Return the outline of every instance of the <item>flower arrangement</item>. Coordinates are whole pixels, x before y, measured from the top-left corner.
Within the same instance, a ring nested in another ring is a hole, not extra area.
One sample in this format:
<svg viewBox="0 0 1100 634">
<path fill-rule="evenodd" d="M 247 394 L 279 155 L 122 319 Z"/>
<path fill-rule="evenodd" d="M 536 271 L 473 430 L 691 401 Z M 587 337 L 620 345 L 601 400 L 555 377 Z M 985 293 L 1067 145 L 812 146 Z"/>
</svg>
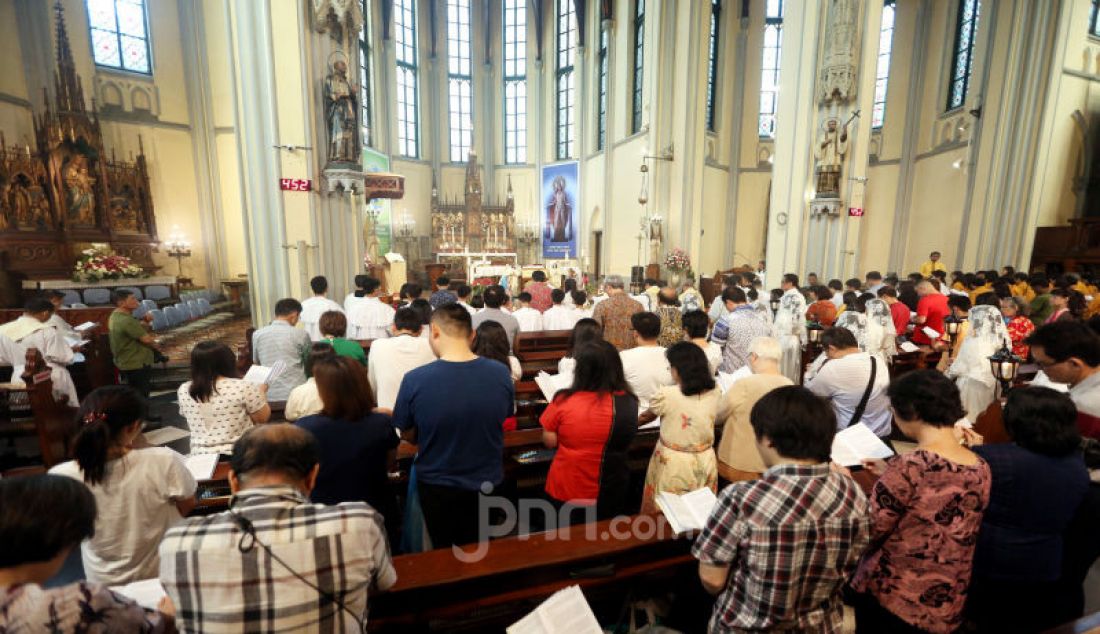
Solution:
<svg viewBox="0 0 1100 634">
<path fill-rule="evenodd" d="M 691 265 L 690 258 L 684 250 L 679 248 L 673 248 L 667 255 L 664 264 L 669 271 L 682 272 L 690 269 Z"/>
<path fill-rule="evenodd" d="M 83 251 L 74 267 L 72 279 L 77 282 L 95 282 L 114 279 L 147 277 L 147 273 L 141 267 L 134 264 L 130 258 L 115 254 L 105 247 L 97 246 Z"/>
</svg>

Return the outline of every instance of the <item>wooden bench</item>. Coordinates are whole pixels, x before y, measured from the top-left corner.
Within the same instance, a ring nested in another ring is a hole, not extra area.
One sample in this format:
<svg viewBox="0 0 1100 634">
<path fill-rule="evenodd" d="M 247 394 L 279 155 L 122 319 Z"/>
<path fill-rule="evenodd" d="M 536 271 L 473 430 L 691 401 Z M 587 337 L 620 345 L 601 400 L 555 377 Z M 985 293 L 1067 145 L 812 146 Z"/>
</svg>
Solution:
<svg viewBox="0 0 1100 634">
<path fill-rule="evenodd" d="M 9 397 L 15 394 L 27 394 L 32 420 L 28 422 L 12 419 L 10 410 L 5 412 L 4 420 L 0 420 L 0 433 L 19 435 L 33 434 L 37 437 L 43 466 L 47 469 L 67 459 L 77 430 L 76 416 L 77 408 L 57 401 L 54 397 L 50 369 L 37 349 L 31 348 L 26 352 L 25 370 L 21 378 L 25 385 L 21 386 L 10 384 L 0 385 L 0 392 Z"/>
<path fill-rule="evenodd" d="M 544 331 L 521 332 L 517 336 L 513 345 L 515 355 L 520 362 L 523 370 L 523 379 L 529 380 L 534 378 L 541 370 L 552 374 L 556 373 L 558 362 L 568 354 L 568 348 L 571 330 L 550 330 Z"/>
<path fill-rule="evenodd" d="M 69 324 L 75 327 L 88 322 L 95 322 L 97 327 L 84 333 L 84 338 L 89 341 L 79 350 L 84 356 L 84 362 L 71 364 L 68 369 L 76 387 L 79 398 L 83 399 L 88 393 L 100 386 L 117 384 L 118 380 L 109 343 L 108 322 L 114 307 L 96 307 L 94 308 L 67 308 L 58 310 L 57 314 Z M 6 323 L 20 317 L 24 312 L 20 309 L 0 309 L 0 323 Z"/>
</svg>

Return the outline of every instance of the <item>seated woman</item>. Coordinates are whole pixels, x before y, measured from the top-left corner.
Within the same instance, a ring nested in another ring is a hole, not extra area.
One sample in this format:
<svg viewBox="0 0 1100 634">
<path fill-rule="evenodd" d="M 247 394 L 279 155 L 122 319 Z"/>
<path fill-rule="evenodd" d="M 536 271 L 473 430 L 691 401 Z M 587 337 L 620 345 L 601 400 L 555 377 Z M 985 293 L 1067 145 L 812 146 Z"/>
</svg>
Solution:
<svg viewBox="0 0 1100 634">
<path fill-rule="evenodd" d="M 571 332 L 568 342 L 566 355 L 558 361 L 558 373 L 573 373 L 576 363 L 574 357 L 576 350 L 583 344 L 591 341 L 602 340 L 603 332 L 602 326 L 595 320 L 591 318 L 582 318 L 576 322 Z"/>
<path fill-rule="evenodd" d="M 686 493 L 705 487 L 717 490 L 717 463 L 714 448 L 714 424 L 721 398 L 721 394 L 709 369 L 705 353 L 694 343 L 685 341 L 674 344 L 666 353 L 675 385 L 662 387 L 651 399 L 649 409 L 639 419 L 644 424 L 661 417 L 660 437 L 647 469 L 641 509 L 643 513 L 657 512 L 654 496 L 662 491 L 678 494 Z"/>
<path fill-rule="evenodd" d="M 96 502 L 88 488 L 72 479 L 55 475 L 35 475 L 0 479 L 0 545 L 0 632 L 154 632 L 175 631 L 168 616 L 159 612 L 147 612 L 132 601 L 112 592 L 104 585 L 82 581 L 59 587 L 43 588 L 45 584 L 60 571 L 72 549 L 94 536 L 96 525 Z M 164 602 L 163 607 L 170 611 L 170 603 Z"/>
<path fill-rule="evenodd" d="M 583 344 L 573 352 L 576 363 L 573 384 L 569 389 L 559 391 L 540 418 L 545 446 L 557 449 L 546 480 L 546 492 L 552 502 L 586 508 L 594 512 L 595 519 L 606 519 L 631 511 L 627 500 L 630 477 L 626 454 L 638 427 L 638 399 L 629 391 L 618 350 L 603 339 Z M 589 511 L 584 519 L 591 520 L 593 513 Z"/>
<path fill-rule="evenodd" d="M 330 343 L 322 341 L 313 343 L 303 365 L 308 378 L 306 382 L 292 389 L 286 402 L 284 415 L 287 421 L 293 422 L 303 417 L 320 413 L 323 407 L 312 371 L 313 367 L 320 358 L 329 359 L 337 356 Z"/>
<path fill-rule="evenodd" d="M 891 458 L 889 462 L 869 461 L 863 466 L 879 477 L 871 493 L 872 543 L 851 581 L 858 633 L 907 632 L 953 633 L 961 626 L 977 538 L 985 509 L 989 503 L 991 477 L 989 465 L 972 451 L 960 445 L 953 432 L 954 423 L 964 415 L 958 389 L 951 380 L 935 370 L 918 370 L 903 375 L 890 384 L 888 392 L 898 429 L 918 443 L 914 451 Z"/>
<path fill-rule="evenodd" d="M 204 341 L 196 345 L 191 354 L 191 380 L 181 385 L 177 392 L 180 413 L 186 420 L 191 433 L 190 450 L 192 454 L 230 454 L 234 442 L 254 424 L 264 424 L 270 419 L 271 411 L 266 399 L 268 385 L 258 385 L 236 378 L 236 357 L 229 347 L 217 341 Z"/>
<path fill-rule="evenodd" d="M 159 573 L 158 546 L 166 530 L 194 508 L 197 484 L 179 453 L 163 447 L 134 447 L 142 439 L 141 431 L 146 412 L 146 403 L 139 393 L 129 386 L 113 385 L 98 388 L 86 397 L 78 414 L 81 427 L 73 442 L 74 460 L 55 465 L 49 472 L 83 481 L 95 496 L 98 511 L 94 535 L 81 543 L 85 576 L 90 582 L 117 585 L 157 577 Z"/>
<path fill-rule="evenodd" d="M 321 335 L 321 340 L 330 344 L 337 355 L 351 358 L 357 361 L 363 366 L 367 366 L 367 357 L 362 347 L 358 342 L 345 339 L 347 328 L 347 319 L 343 312 L 329 311 L 321 315 L 318 325 Z M 306 376 L 310 376 L 308 370 Z"/>
<path fill-rule="evenodd" d="M 475 330 L 475 336 L 472 346 L 472 351 L 479 356 L 495 360 L 509 368 L 513 381 L 518 381 L 522 375 L 522 369 L 519 360 L 510 353 L 510 346 L 506 332 L 502 325 L 494 321 L 485 321 Z"/>
<path fill-rule="evenodd" d="M 351 358 L 338 356 L 318 359 L 314 365 L 314 377 L 323 406 L 321 413 L 300 418 L 295 424 L 311 432 L 317 439 L 321 447 L 320 470 L 310 498 L 314 503 L 333 504 L 349 501 L 364 501 L 381 513 L 389 523 L 398 520 L 395 501 L 390 491 L 387 473 L 396 465 L 396 449 L 400 441 L 388 415 L 372 412 L 375 405 L 365 369 Z"/>
<path fill-rule="evenodd" d="M 1015 388 L 1008 396 L 1004 412 L 1004 427 L 1013 442 L 975 446 L 974 451 L 989 464 L 992 475 L 991 498 L 979 533 L 967 612 L 982 632 L 1039 632 L 1075 618 L 1052 608 L 1060 603 L 1063 544 L 1063 535 L 1089 489 L 1089 478 L 1080 449 L 1081 438 L 1076 427 L 1076 409 L 1069 395 L 1044 387 Z"/>
</svg>

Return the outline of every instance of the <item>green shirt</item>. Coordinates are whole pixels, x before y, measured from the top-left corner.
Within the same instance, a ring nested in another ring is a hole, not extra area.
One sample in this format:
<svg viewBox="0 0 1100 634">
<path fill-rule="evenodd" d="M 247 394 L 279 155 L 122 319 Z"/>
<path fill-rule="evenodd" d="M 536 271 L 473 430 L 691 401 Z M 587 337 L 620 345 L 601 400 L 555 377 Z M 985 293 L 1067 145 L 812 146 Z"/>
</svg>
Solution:
<svg viewBox="0 0 1100 634">
<path fill-rule="evenodd" d="M 1048 293 L 1043 293 L 1035 297 L 1030 303 L 1030 319 L 1036 327 L 1042 326 L 1044 322 L 1053 312 L 1054 308 L 1050 301 L 1052 296 Z"/>
<path fill-rule="evenodd" d="M 143 367 L 152 365 L 154 357 L 152 349 L 141 343 L 140 339 L 149 334 L 138 319 L 130 314 L 117 310 L 111 313 L 109 320 L 109 341 L 116 368 L 124 371 L 141 369 Z"/>
<path fill-rule="evenodd" d="M 358 341 L 348 340 L 344 338 L 322 338 L 320 342 L 325 342 L 332 345 L 334 352 L 339 356 L 346 356 L 354 359 L 360 362 L 363 366 L 367 366 L 367 357 L 362 347 Z M 306 356 L 310 353 L 307 349 Z M 311 376 L 310 372 L 307 376 Z"/>
</svg>

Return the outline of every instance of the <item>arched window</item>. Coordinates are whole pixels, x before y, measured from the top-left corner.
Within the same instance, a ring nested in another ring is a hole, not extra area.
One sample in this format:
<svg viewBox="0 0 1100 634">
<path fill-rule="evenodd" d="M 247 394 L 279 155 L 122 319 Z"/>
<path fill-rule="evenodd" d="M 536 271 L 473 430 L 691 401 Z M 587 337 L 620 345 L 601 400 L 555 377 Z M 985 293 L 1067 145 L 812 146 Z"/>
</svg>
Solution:
<svg viewBox="0 0 1100 634">
<path fill-rule="evenodd" d="M 503 41 L 504 136 L 505 162 L 509 164 L 521 164 L 526 162 L 526 142 L 527 122 L 526 117 L 527 95 L 526 64 L 527 0 L 503 0 Z"/>
<path fill-rule="evenodd" d="M 642 111 L 643 93 L 645 37 L 645 0 L 635 0 L 635 10 L 633 22 L 634 47 L 633 52 L 632 116 L 632 133 L 636 133 L 642 128 Z"/>
<path fill-rule="evenodd" d="M 896 12 L 896 0 L 885 0 L 880 25 L 879 49 L 876 72 L 876 81 L 874 99 L 872 111 L 872 128 L 882 128 L 884 122 L 886 101 Z"/>
<path fill-rule="evenodd" d="M 604 150 L 606 143 L 607 113 L 608 101 L 608 66 L 609 30 L 601 28 L 599 34 L 599 43 L 597 57 L 598 74 L 597 95 L 597 135 L 596 144 L 597 150 Z"/>
<path fill-rule="evenodd" d="M 448 95 L 449 100 L 450 158 L 452 162 L 466 162 L 472 143 L 472 89 L 470 33 L 471 15 L 469 0 L 448 0 L 447 5 Z"/>
<path fill-rule="evenodd" d="M 784 0 L 767 0 L 766 7 L 760 89 L 759 136 L 763 138 L 774 138 L 779 87 L 784 4 Z"/>
<path fill-rule="evenodd" d="M 980 0 L 958 0 L 958 8 L 947 104 L 946 109 L 950 110 L 961 107 L 966 102 L 973 65 L 973 57 L 980 12 Z"/>
<path fill-rule="evenodd" d="M 716 108 L 716 94 L 718 74 L 720 22 L 721 8 L 721 0 L 712 0 L 711 7 L 710 29 L 706 111 L 707 130 L 715 132 L 716 120 L 715 112 Z"/>
<path fill-rule="evenodd" d="M 418 116 L 418 60 L 416 0 L 394 0 L 394 34 L 396 59 L 397 121 L 398 154 L 416 159 L 419 155 Z"/>
<path fill-rule="evenodd" d="M 364 22 L 359 38 L 360 98 L 361 121 L 363 145 L 367 147 L 374 147 L 373 128 L 372 93 L 373 64 L 371 41 L 371 9 L 369 0 L 362 0 L 362 7 Z"/>
<path fill-rule="evenodd" d="M 556 65 L 557 105 L 557 159 L 565 159 L 575 156 L 575 131 L 576 127 L 575 96 L 576 92 L 574 71 L 577 37 L 577 21 L 572 0 L 558 0 L 557 7 L 556 33 L 557 53 Z"/>
<path fill-rule="evenodd" d="M 86 0 L 89 19 L 90 37 L 95 65 L 144 74 L 152 74 L 152 65 L 145 0 Z"/>
</svg>

